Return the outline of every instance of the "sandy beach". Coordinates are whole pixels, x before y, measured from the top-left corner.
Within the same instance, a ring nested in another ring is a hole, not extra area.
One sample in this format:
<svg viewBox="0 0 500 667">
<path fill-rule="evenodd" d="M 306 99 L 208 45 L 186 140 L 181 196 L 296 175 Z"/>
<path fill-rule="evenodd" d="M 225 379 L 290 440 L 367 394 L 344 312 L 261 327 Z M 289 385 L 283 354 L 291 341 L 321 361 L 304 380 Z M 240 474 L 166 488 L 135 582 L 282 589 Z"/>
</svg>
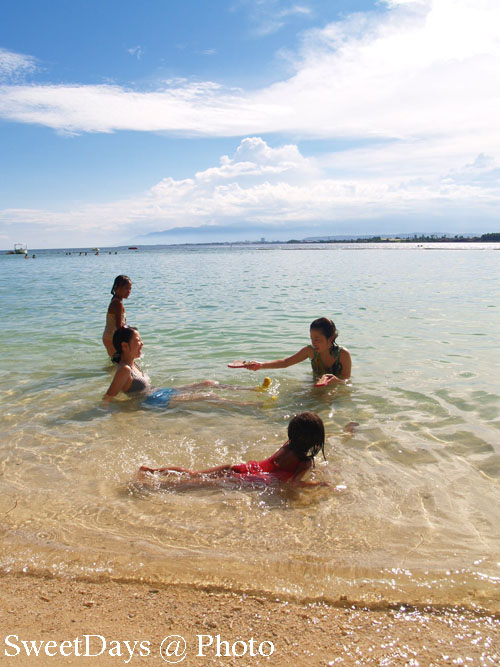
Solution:
<svg viewBox="0 0 500 667">
<path fill-rule="evenodd" d="M 500 617 L 462 610 L 400 608 L 396 609 L 356 609 L 346 600 L 339 600 L 337 606 L 265 598 L 221 590 L 204 590 L 173 586 L 162 588 L 113 581 L 95 582 L 2 575 L 0 607 L 3 632 L 0 663 L 16 665 L 86 665 L 91 655 L 98 665 L 182 663 L 186 665 L 220 664 L 263 665 L 338 665 L 441 665 L 445 664 L 496 665 L 500 660 Z"/>
</svg>

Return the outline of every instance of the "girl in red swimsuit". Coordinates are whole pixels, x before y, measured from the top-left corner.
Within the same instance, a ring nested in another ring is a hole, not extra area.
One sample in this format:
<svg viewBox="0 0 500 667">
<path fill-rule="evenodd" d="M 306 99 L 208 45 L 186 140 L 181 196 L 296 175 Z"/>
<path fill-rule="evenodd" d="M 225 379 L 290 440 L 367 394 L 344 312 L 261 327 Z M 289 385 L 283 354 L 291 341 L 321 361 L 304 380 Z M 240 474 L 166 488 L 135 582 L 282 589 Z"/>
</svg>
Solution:
<svg viewBox="0 0 500 667">
<path fill-rule="evenodd" d="M 303 482 L 302 477 L 314 466 L 314 458 L 321 450 L 324 457 L 324 446 L 325 434 L 323 422 L 317 414 L 312 412 L 304 412 L 293 417 L 288 426 L 288 441 L 269 458 L 262 461 L 252 461 L 235 465 L 227 464 L 200 471 L 193 471 L 183 468 L 172 466 L 157 468 L 141 466 L 139 473 L 140 478 L 157 473 L 165 476 L 172 472 L 183 473 L 182 477 L 178 477 L 177 483 L 193 485 L 212 485 L 224 479 L 230 479 L 252 483 L 263 483 L 290 482 L 303 486 L 329 485 L 327 482 L 311 481 Z"/>
</svg>

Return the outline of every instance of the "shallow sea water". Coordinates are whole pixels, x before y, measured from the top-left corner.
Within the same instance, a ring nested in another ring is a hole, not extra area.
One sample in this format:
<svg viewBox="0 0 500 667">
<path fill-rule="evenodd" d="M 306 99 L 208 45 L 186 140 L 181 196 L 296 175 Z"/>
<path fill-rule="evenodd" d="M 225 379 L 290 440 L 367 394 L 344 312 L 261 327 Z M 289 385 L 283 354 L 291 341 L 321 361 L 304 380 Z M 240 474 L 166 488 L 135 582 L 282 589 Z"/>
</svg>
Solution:
<svg viewBox="0 0 500 667">
<path fill-rule="evenodd" d="M 306 599 L 347 600 L 376 607 L 391 603 L 448 605 L 500 611 L 500 530 L 498 526 L 500 467 L 500 383 L 498 377 L 500 338 L 500 254 L 498 245 L 404 246 L 337 245 L 191 246 L 83 255 L 40 250 L 35 261 L 0 255 L 0 318 L 4 351 L 0 373 L 0 535 L 0 568 L 7 571 L 206 585 Z M 270 359 L 290 355 L 308 342 L 309 322 L 322 315 L 333 318 L 353 359 L 352 387 L 313 389 L 309 363 L 268 373 L 273 380 L 269 393 L 216 390 L 215 395 L 249 404 L 183 403 L 166 410 L 144 409 L 137 401 L 124 399 L 104 408 L 100 401 L 114 373 L 100 341 L 112 284 L 117 273 L 129 274 L 135 285 L 126 306 L 128 323 L 139 327 L 145 345 L 142 365 L 156 386 L 176 386 L 207 378 L 244 386 L 258 386 L 266 373 L 227 369 L 227 363 L 238 358 Z M 177 491 L 145 488 L 133 482 L 139 464 L 172 464 L 196 468 L 267 457 L 285 441 L 289 416 L 304 409 L 319 412 L 327 427 L 326 463 L 318 456 L 314 477 L 330 481 L 334 487 L 296 490 L 228 487 Z M 341 427 L 351 420 L 361 424 L 353 436 L 344 434 Z"/>
</svg>

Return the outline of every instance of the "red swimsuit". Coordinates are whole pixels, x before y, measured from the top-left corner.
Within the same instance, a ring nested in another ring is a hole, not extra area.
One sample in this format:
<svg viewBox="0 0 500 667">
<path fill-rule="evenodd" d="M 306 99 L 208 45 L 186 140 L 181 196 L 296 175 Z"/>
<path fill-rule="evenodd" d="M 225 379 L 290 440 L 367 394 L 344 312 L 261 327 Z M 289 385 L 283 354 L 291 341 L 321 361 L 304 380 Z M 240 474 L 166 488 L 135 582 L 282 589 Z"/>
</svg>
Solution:
<svg viewBox="0 0 500 667">
<path fill-rule="evenodd" d="M 272 481 L 276 480 L 284 482 L 289 481 L 294 475 L 298 466 L 301 462 L 300 461 L 294 470 L 288 470 L 280 468 L 274 461 L 275 454 L 268 459 L 261 461 L 251 461 L 244 463 L 231 466 L 231 474 L 235 476 L 248 477 L 254 476 L 264 480 Z"/>
</svg>

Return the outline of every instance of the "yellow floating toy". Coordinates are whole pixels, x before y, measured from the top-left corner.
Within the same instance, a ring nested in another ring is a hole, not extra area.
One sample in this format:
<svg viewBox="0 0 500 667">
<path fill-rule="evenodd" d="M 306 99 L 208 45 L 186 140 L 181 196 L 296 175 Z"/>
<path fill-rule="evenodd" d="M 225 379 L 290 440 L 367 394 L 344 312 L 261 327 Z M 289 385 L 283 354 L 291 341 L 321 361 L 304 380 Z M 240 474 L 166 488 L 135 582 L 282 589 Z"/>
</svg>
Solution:
<svg viewBox="0 0 500 667">
<path fill-rule="evenodd" d="M 261 391 L 265 391 L 271 384 L 271 378 L 267 377 L 265 377 L 260 387 L 258 387 L 258 390 Z"/>
</svg>

